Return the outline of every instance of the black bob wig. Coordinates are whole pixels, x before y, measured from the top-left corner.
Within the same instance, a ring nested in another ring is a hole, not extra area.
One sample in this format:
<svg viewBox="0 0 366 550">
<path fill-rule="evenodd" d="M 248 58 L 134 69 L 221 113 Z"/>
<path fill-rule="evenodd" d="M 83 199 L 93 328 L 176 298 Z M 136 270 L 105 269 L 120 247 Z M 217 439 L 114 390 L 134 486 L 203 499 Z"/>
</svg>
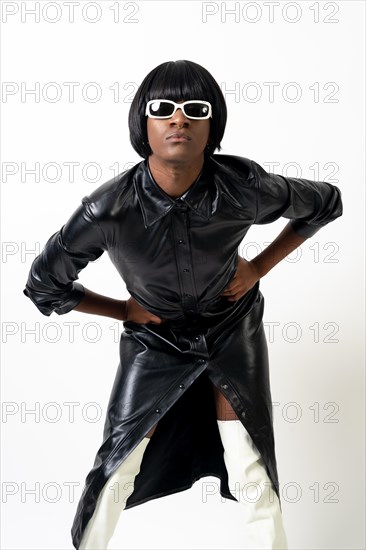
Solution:
<svg viewBox="0 0 366 550">
<path fill-rule="evenodd" d="M 212 155 L 215 150 L 221 150 L 220 143 L 224 134 L 227 117 L 227 110 L 224 96 L 217 82 L 207 70 L 199 64 L 186 60 L 179 60 L 166 62 L 159 65 L 146 76 L 136 92 L 130 108 L 128 119 L 131 143 L 136 152 L 145 159 L 152 153 L 147 137 L 147 119 L 145 112 L 147 102 L 152 99 L 169 99 L 175 101 L 199 99 L 209 101 L 212 106 L 212 115 L 209 141 L 204 154 Z"/>
</svg>

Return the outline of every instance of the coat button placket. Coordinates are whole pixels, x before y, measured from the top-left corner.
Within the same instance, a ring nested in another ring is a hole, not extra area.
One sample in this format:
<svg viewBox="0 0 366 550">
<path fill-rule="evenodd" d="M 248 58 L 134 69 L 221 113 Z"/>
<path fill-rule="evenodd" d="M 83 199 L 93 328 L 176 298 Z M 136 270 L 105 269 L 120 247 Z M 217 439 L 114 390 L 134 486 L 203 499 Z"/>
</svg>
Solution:
<svg viewBox="0 0 366 550">
<path fill-rule="evenodd" d="M 179 281 L 182 304 L 184 311 L 191 310 L 196 311 L 197 307 L 197 298 L 192 261 L 191 256 L 191 248 L 189 234 L 189 218 L 188 207 L 183 201 L 179 200 L 176 205 L 177 207 L 173 213 L 172 222 L 173 229 L 177 245 L 176 248 L 176 256 L 178 272 L 176 277 Z"/>
</svg>

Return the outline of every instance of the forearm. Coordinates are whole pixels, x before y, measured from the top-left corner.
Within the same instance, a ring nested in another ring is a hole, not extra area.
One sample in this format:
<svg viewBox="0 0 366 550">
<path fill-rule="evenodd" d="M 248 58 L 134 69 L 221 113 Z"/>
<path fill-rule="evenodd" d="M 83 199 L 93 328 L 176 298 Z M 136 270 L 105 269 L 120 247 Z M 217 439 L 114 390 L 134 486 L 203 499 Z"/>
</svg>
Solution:
<svg viewBox="0 0 366 550">
<path fill-rule="evenodd" d="M 298 235 L 293 229 L 291 223 L 288 223 L 282 231 L 270 245 L 250 262 L 256 269 L 260 277 L 262 277 L 268 273 L 272 268 L 288 255 L 302 244 L 308 238 Z"/>
<path fill-rule="evenodd" d="M 85 296 L 73 310 L 82 312 L 92 314 L 110 317 L 122 321 L 127 319 L 126 301 L 118 300 L 98 294 L 84 287 L 85 292 Z"/>
</svg>

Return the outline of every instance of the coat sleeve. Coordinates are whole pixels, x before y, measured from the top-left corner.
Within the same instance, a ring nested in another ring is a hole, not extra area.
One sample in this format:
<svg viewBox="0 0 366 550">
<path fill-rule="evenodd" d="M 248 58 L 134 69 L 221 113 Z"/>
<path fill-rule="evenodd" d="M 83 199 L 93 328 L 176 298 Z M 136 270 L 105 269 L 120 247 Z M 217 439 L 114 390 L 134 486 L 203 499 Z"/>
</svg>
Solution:
<svg viewBox="0 0 366 550">
<path fill-rule="evenodd" d="M 307 238 L 312 236 L 325 225 L 342 215 L 342 207 L 341 192 L 337 187 L 326 182 L 317 182 L 305 179 L 291 178 L 266 172 L 256 161 L 251 161 L 256 180 L 257 201 L 256 224 L 263 224 L 270 223 L 281 217 L 289 218 L 296 233 Z"/>
<path fill-rule="evenodd" d="M 83 285 L 77 282 L 78 274 L 89 262 L 98 259 L 106 248 L 103 233 L 91 211 L 91 206 L 84 196 L 81 204 L 62 227 L 48 239 L 42 251 L 33 261 L 23 293 L 28 297 L 44 315 L 50 316 L 53 311 L 60 315 L 69 312 L 84 298 L 85 292 Z"/>
</svg>

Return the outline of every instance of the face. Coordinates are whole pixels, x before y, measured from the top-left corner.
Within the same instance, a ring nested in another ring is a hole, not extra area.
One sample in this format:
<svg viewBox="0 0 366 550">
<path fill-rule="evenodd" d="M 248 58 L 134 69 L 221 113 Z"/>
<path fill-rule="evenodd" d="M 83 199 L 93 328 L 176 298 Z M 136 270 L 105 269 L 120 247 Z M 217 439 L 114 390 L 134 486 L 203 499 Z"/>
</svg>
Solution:
<svg viewBox="0 0 366 550">
<path fill-rule="evenodd" d="M 154 156 L 159 159 L 166 162 L 184 163 L 202 157 L 208 141 L 210 132 L 210 119 L 200 120 L 193 120 L 186 117 L 181 109 L 177 109 L 173 116 L 168 119 L 156 119 L 147 117 L 147 132 L 149 144 Z M 177 103 L 182 103 L 182 100 Z"/>
</svg>

